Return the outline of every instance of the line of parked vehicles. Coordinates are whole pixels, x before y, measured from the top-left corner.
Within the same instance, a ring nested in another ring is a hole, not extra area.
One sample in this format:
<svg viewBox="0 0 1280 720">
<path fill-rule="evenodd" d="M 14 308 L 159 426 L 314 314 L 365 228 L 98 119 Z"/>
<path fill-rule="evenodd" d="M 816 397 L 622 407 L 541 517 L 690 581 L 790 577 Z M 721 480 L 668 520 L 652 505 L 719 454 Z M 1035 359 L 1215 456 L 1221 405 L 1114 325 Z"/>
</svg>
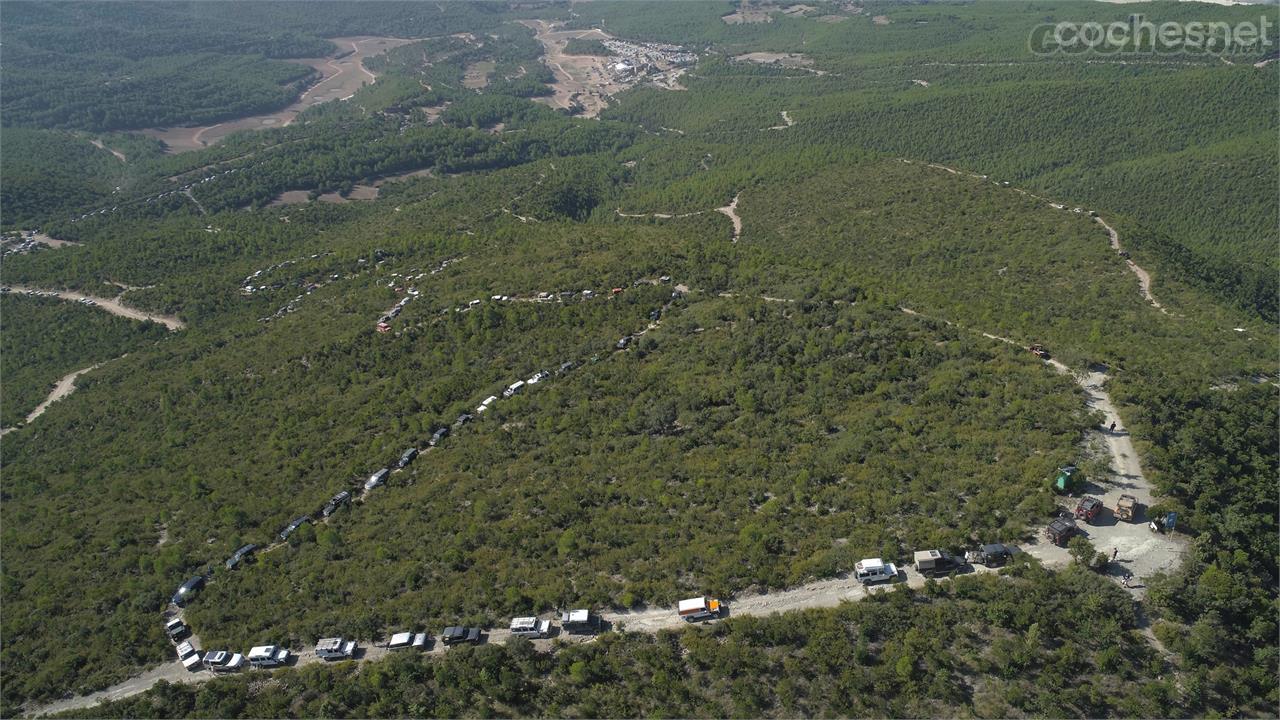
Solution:
<svg viewBox="0 0 1280 720">
<path fill-rule="evenodd" d="M 233 673 L 249 668 L 270 669 L 290 664 L 297 658 L 289 649 L 274 644 L 255 646 L 246 654 L 225 650 L 213 650 L 202 653 L 193 643 L 190 630 L 180 618 L 173 618 L 165 623 L 166 633 L 175 644 L 175 652 L 185 668 L 192 672 L 207 670 L 216 673 Z M 560 630 L 569 635 L 593 635 L 601 631 L 604 625 L 600 617 L 583 607 L 560 613 Z M 356 657 L 360 650 L 357 641 L 338 636 L 319 639 L 314 648 L 316 658 L 328 661 L 350 660 Z M 512 636 L 534 639 L 551 638 L 558 630 L 551 620 L 531 616 L 511 619 L 509 631 Z M 391 634 L 385 646 L 388 651 L 408 650 L 425 651 L 431 647 L 434 638 L 426 631 L 404 631 Z M 440 642 L 445 646 L 482 643 L 486 632 L 481 627 L 449 626 L 441 631 Z M 717 601 L 711 601 L 716 612 L 720 609 Z M 686 600 L 682 605 L 681 615 L 686 615 L 685 606 Z"/>
</svg>

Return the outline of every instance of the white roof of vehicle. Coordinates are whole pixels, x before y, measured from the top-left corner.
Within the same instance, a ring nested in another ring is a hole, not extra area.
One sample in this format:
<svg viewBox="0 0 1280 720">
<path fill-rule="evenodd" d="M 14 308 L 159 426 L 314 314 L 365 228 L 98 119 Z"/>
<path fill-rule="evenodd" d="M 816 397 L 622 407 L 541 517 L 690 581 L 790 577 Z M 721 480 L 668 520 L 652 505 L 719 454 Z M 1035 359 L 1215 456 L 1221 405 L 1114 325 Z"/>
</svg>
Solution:
<svg viewBox="0 0 1280 720">
<path fill-rule="evenodd" d="M 536 629 L 538 626 L 538 618 L 534 617 L 519 617 L 512 620 L 509 628 L 513 631 L 523 629 Z"/>
<path fill-rule="evenodd" d="M 574 623 L 585 623 L 589 621 L 589 609 L 578 609 L 567 612 L 567 622 Z"/>
<path fill-rule="evenodd" d="M 870 558 L 868 559 L 864 559 L 857 563 L 856 567 L 860 570 L 873 570 L 885 567 L 885 564 L 881 558 Z"/>
<path fill-rule="evenodd" d="M 269 645 L 267 646 L 256 646 L 251 649 L 247 656 L 249 659 L 266 658 L 273 658 L 277 649 L 275 645 Z"/>
<path fill-rule="evenodd" d="M 679 612 L 683 612 L 702 609 L 706 607 L 706 601 L 704 597 L 699 597 L 679 601 L 678 608 Z"/>
<path fill-rule="evenodd" d="M 185 641 L 176 647 L 176 651 L 180 658 L 184 658 L 189 655 L 196 653 L 196 650 L 190 641 Z"/>
<path fill-rule="evenodd" d="M 942 555 L 936 550 L 926 550 L 922 551 L 916 551 L 914 554 L 914 559 L 916 563 L 918 563 L 923 560 L 940 559 Z"/>
<path fill-rule="evenodd" d="M 226 663 L 225 666 L 231 668 L 238 667 L 244 663 L 245 659 L 243 655 L 239 653 L 234 653 Z"/>
<path fill-rule="evenodd" d="M 333 638 L 325 638 L 318 641 L 316 645 L 316 650 L 336 650 L 341 649 L 343 642 L 343 638 L 339 637 Z"/>
<path fill-rule="evenodd" d="M 201 662 L 200 654 L 197 652 L 188 656 L 182 660 L 182 665 L 188 669 Z"/>
<path fill-rule="evenodd" d="M 392 635 L 388 644 L 393 646 L 400 645 L 409 645 L 413 640 L 414 634 L 411 632 L 400 632 Z"/>
</svg>

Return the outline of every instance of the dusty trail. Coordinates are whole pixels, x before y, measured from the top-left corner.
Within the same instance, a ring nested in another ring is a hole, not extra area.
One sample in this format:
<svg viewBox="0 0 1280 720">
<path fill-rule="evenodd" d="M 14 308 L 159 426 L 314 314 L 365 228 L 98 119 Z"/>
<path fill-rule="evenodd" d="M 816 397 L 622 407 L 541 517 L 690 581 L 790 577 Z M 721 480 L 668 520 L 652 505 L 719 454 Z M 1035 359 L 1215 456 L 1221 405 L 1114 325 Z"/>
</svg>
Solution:
<svg viewBox="0 0 1280 720">
<path fill-rule="evenodd" d="M 68 396 L 76 389 L 75 380 L 82 375 L 100 367 L 102 363 L 98 363 L 91 366 L 74 371 L 64 376 L 57 381 L 51 394 L 25 417 L 24 424 L 29 424 L 45 412 L 51 404 Z M 16 427 L 0 428 L 0 437 L 16 429 Z"/>
<path fill-rule="evenodd" d="M 1110 477 L 1102 484 L 1092 482 L 1086 493 L 1102 500 L 1107 509 L 1093 524 L 1080 523 L 1080 527 L 1098 551 L 1118 550 L 1117 561 L 1107 568 L 1108 575 L 1119 577 L 1127 570 L 1140 580 L 1156 572 L 1174 568 L 1188 549 L 1186 543 L 1173 536 L 1151 532 L 1147 526 L 1146 510 L 1155 499 L 1154 490 L 1142 471 L 1138 454 L 1114 404 L 1103 386 L 1107 378 L 1105 373 L 1095 371 L 1075 372 L 1058 360 L 1048 359 L 1043 362 L 1059 373 L 1070 375 L 1085 393 L 1087 407 L 1103 414 L 1102 425 L 1088 432 L 1089 443 L 1101 439 L 1110 458 Z M 1024 549 L 1030 554 L 1048 565 L 1064 565 L 1070 560 L 1066 550 L 1044 541 Z M 1112 512 L 1121 494 L 1134 495 L 1143 509 L 1132 523 L 1119 521 Z M 1006 337 L 980 332 L 984 337 L 1026 349 L 1023 345 Z M 1139 599 L 1146 588 L 1140 583 L 1128 590 Z M 906 307 L 900 307 L 905 314 L 922 317 L 929 317 Z M 931 317 L 950 326 L 964 328 L 952 322 Z"/>
<path fill-rule="evenodd" d="M 1166 315 L 1172 315 L 1155 297 L 1151 291 L 1152 280 L 1149 272 L 1128 258 L 1120 243 L 1118 232 L 1101 217 L 1093 213 L 1093 220 L 1101 225 L 1109 234 L 1111 247 L 1124 259 L 1128 268 L 1138 278 L 1140 290 L 1144 298 L 1156 309 Z M 1008 187 L 1008 185 L 989 180 L 988 176 L 978 174 L 935 163 L 920 163 L 904 158 L 898 160 L 907 164 L 921 164 L 927 167 L 944 171 L 954 175 L 960 175 L 991 182 L 998 186 L 1005 187 L 1025 196 L 1044 202 L 1055 209 L 1062 210 L 1066 207 L 1064 203 L 1058 203 L 1020 188 Z"/>
<path fill-rule="evenodd" d="M 730 204 L 724 207 L 716 208 L 716 211 L 725 215 L 731 220 L 733 227 L 733 235 L 732 242 L 736 243 L 740 238 L 742 230 L 742 221 L 736 211 L 740 199 L 741 191 L 735 195 Z"/>
<path fill-rule="evenodd" d="M 120 302 L 119 298 L 111 299 L 92 296 L 71 290 L 51 291 L 20 285 L 11 285 L 12 290 L 21 293 L 50 293 L 62 299 L 76 301 L 84 299 L 92 300 L 96 307 L 116 315 L 136 320 L 157 322 L 166 326 L 171 330 L 178 330 L 186 327 L 186 323 L 174 316 L 158 315 L 150 314 L 127 306 Z"/>
<path fill-rule="evenodd" d="M 93 139 L 89 142 L 99 149 L 106 150 L 122 162 L 127 163 L 127 159 L 124 154 L 116 150 L 106 147 L 100 139 Z"/>
</svg>

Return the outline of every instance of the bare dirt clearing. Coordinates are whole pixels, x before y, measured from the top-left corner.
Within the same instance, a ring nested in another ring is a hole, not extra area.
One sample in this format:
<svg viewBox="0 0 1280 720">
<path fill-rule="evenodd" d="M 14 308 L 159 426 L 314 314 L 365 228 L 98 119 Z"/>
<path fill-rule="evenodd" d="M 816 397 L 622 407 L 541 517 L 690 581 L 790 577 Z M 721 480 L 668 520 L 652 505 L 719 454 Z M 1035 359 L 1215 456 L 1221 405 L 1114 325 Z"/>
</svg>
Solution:
<svg viewBox="0 0 1280 720">
<path fill-rule="evenodd" d="M 168 153 L 179 153 L 203 148 L 215 144 L 230 133 L 241 130 L 255 130 L 288 125 L 304 110 L 321 103 L 348 98 L 362 86 L 376 81 L 376 76 L 361 65 L 364 59 L 414 41 L 410 39 L 366 36 L 354 36 L 330 39 L 347 55 L 339 58 L 316 58 L 288 60 L 312 67 L 323 75 L 322 79 L 303 93 L 296 102 L 281 110 L 273 113 L 246 117 L 202 127 L 168 127 L 147 129 L 139 132 L 165 142 Z"/>
<path fill-rule="evenodd" d="M 753 52 L 733 57 L 737 61 L 747 61 L 762 64 L 777 64 L 781 66 L 790 68 L 807 67 L 813 65 L 813 60 L 803 54 L 795 53 Z"/>
<path fill-rule="evenodd" d="M 465 70 L 463 82 L 464 87 L 471 89 L 478 89 L 486 87 L 489 83 L 489 77 L 496 67 L 496 61 L 489 60 L 470 64 Z"/>
<path fill-rule="evenodd" d="M 77 242 L 57 239 L 53 238 L 46 234 L 40 233 L 34 233 L 31 237 L 32 240 L 50 247 L 57 248 L 68 246 L 76 246 L 81 244 Z"/>
<path fill-rule="evenodd" d="M 613 39 L 610 35 L 598 29 L 557 31 L 552 24 L 542 20 L 521 20 L 521 24 L 534 30 L 536 38 L 544 47 L 543 62 L 555 73 L 556 81 L 553 85 L 554 94 L 549 98 L 538 98 L 534 99 L 556 108 L 570 109 L 579 104 L 582 108 L 581 116 L 594 117 L 608 105 L 608 97 L 626 88 L 613 80 L 607 70 L 607 58 L 596 56 L 565 54 L 565 46 L 570 39 Z"/>
<path fill-rule="evenodd" d="M 431 176 L 434 172 L 432 168 L 427 168 L 378 178 L 369 183 L 360 184 L 353 186 L 352 190 L 345 195 L 337 193 L 327 193 L 317 196 L 320 201 L 340 204 L 350 201 L 363 201 L 374 200 L 378 198 L 382 187 L 387 184 L 414 178 Z M 306 203 L 310 201 L 310 191 L 304 190 L 290 190 L 282 193 L 267 205 L 273 207 Z"/>
</svg>

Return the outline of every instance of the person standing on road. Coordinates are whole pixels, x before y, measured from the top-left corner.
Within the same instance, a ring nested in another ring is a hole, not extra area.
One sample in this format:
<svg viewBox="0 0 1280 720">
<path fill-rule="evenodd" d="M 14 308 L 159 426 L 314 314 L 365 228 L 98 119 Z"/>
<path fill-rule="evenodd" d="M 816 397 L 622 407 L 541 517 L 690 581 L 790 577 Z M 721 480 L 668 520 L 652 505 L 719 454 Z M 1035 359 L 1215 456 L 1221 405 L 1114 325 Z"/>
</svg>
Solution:
<svg viewBox="0 0 1280 720">
<path fill-rule="evenodd" d="M 1109 427 L 1110 432 L 1114 433 L 1116 428 L 1116 421 L 1115 423 L 1114 421 L 1110 423 L 1110 429 Z"/>
<path fill-rule="evenodd" d="M 1116 560 L 1118 555 L 1118 548 L 1113 548 L 1112 560 L 1113 564 Z"/>
</svg>

